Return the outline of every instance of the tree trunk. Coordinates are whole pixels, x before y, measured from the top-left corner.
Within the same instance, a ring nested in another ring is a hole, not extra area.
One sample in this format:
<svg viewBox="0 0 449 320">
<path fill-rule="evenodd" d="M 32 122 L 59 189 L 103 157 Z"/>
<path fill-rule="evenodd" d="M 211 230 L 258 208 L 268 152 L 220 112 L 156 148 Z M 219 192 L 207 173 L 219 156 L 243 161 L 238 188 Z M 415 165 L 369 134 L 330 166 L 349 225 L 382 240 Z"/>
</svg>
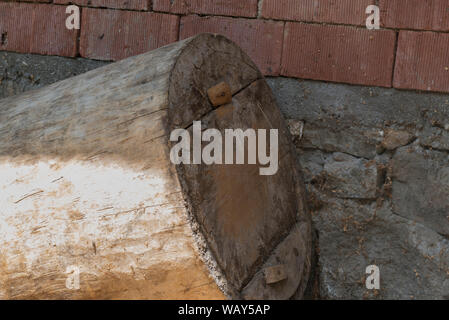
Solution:
<svg viewBox="0 0 449 320">
<path fill-rule="evenodd" d="M 234 44 L 222 36 L 203 34 L 87 73 L 49 86 L 0 101 L 0 299 L 217 299 L 228 298 L 287 299 L 294 295 L 301 297 L 309 276 L 311 248 L 311 226 L 304 199 L 304 188 L 289 134 L 269 88 L 254 63 Z M 274 176 L 259 175 L 259 165 L 218 165 L 193 164 L 175 165 L 170 160 L 170 132 L 177 128 L 191 128 L 194 120 L 201 120 L 205 127 L 218 129 L 233 128 L 279 129 L 279 169 Z M 224 83 L 230 91 L 232 103 L 217 105 L 207 96 L 210 88 Z"/>
</svg>

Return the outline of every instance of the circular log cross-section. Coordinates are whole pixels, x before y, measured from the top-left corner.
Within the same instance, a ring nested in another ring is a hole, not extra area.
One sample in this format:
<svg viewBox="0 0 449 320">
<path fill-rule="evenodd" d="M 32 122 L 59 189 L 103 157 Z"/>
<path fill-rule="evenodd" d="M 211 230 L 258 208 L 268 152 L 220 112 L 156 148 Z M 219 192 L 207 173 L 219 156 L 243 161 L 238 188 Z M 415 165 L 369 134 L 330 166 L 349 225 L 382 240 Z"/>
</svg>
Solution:
<svg viewBox="0 0 449 320">
<path fill-rule="evenodd" d="M 302 297 L 310 273 L 311 239 L 310 218 L 305 207 L 304 186 L 288 131 L 269 88 L 255 64 L 234 44 L 222 36 L 204 34 L 140 55 L 126 59 L 61 82 L 0 101 L 0 299 L 213 299 L 232 298 L 255 299 L 285 299 Z M 170 153 L 178 142 L 170 138 L 175 129 L 184 129 L 191 137 L 194 150 L 198 122 L 201 130 L 214 129 L 226 138 L 227 129 L 260 132 L 266 129 L 268 142 L 257 145 L 272 151 L 268 131 L 278 129 L 277 171 L 270 175 L 260 174 L 267 162 L 237 164 L 173 163 Z"/>
</svg>

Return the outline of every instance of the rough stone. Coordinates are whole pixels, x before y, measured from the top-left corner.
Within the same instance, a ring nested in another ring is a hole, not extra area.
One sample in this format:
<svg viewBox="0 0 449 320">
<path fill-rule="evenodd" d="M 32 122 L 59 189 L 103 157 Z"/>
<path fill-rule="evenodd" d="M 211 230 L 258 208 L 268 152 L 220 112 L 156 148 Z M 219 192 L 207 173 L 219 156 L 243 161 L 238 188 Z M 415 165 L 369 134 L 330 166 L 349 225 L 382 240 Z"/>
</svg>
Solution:
<svg viewBox="0 0 449 320">
<path fill-rule="evenodd" d="M 448 130 L 435 127 L 429 127 L 422 131 L 419 137 L 421 145 L 425 147 L 437 150 L 442 150 L 449 151 L 449 134 Z"/>
<path fill-rule="evenodd" d="M 68 58 L 52 56 L 46 56 L 26 54 L 21 54 L 6 52 L 0 52 L 0 98 L 4 98 L 10 96 L 21 93 L 28 90 L 34 89 L 77 75 L 107 64 L 103 62 L 78 58 Z"/>
<path fill-rule="evenodd" d="M 308 190 L 308 199 L 318 237 L 318 285 L 321 298 L 334 299 L 449 299 L 449 218 L 449 175 L 448 142 L 449 96 L 441 94 L 425 94 L 414 92 L 278 78 L 269 79 L 280 107 L 290 123 L 305 122 L 302 138 L 295 141 Z M 366 267 L 374 264 L 380 268 L 380 290 L 368 290 L 365 285 Z"/>
<path fill-rule="evenodd" d="M 380 173 L 374 160 L 368 160 L 351 156 L 351 155 L 337 152 L 333 153 L 327 153 L 309 150 L 305 152 L 302 150 L 300 159 L 305 177 L 305 181 L 313 185 L 322 192 L 342 198 L 369 199 L 374 199 L 376 195 Z"/>
<path fill-rule="evenodd" d="M 353 157 L 349 155 L 340 153 L 334 153 L 332 158 L 325 163 L 323 169 L 323 173 L 320 177 L 324 179 L 323 185 L 324 189 L 332 193 L 341 198 L 350 198 L 371 199 L 375 198 L 376 194 L 378 175 L 376 162 Z"/>
<path fill-rule="evenodd" d="M 369 159 L 375 158 L 376 152 L 376 146 L 380 138 L 380 133 L 375 130 L 371 130 L 363 128 L 353 127 L 340 127 L 340 128 L 333 123 L 328 124 L 324 123 L 317 125 L 313 123 L 306 123 L 301 144 L 301 148 L 312 149 L 318 149 L 329 152 L 345 152 L 352 155 Z"/>
<path fill-rule="evenodd" d="M 286 118 L 291 119 L 303 120 L 307 123 L 320 123 L 326 119 L 338 127 L 336 123 L 358 127 L 363 126 L 369 128 L 385 128 L 393 126 L 408 126 L 410 131 L 425 123 L 437 122 L 443 125 L 449 121 L 449 96 L 442 94 L 432 94 L 381 88 L 328 83 L 315 81 L 304 81 L 296 79 L 282 78 L 269 78 L 268 81 Z"/>
<path fill-rule="evenodd" d="M 449 241 L 434 231 L 410 220 L 395 215 L 391 209 L 391 204 L 387 201 L 380 206 L 374 201 L 369 203 L 361 203 L 357 201 L 321 197 L 323 208 L 314 214 L 315 227 L 319 230 L 320 254 L 320 286 L 321 298 L 332 299 L 446 299 L 449 291 Z M 377 265 L 380 270 L 380 290 L 367 290 L 365 283 L 367 275 L 366 268 L 370 265 Z"/>
<path fill-rule="evenodd" d="M 449 154 L 441 152 L 427 150 L 417 147 L 403 147 L 398 150 L 392 159 L 391 174 L 393 183 L 392 188 L 393 211 L 403 217 L 422 224 L 435 231 L 445 236 L 449 236 Z"/>
<path fill-rule="evenodd" d="M 387 129 L 384 134 L 384 138 L 382 142 L 382 146 L 386 149 L 389 150 L 393 150 L 399 147 L 409 144 L 413 138 L 413 135 L 406 131 L 400 130 L 395 130 Z"/>
<path fill-rule="evenodd" d="M 301 139 L 303 135 L 304 123 L 305 122 L 301 121 L 293 119 L 290 119 L 286 121 L 289 128 L 291 135 L 296 138 Z"/>
</svg>

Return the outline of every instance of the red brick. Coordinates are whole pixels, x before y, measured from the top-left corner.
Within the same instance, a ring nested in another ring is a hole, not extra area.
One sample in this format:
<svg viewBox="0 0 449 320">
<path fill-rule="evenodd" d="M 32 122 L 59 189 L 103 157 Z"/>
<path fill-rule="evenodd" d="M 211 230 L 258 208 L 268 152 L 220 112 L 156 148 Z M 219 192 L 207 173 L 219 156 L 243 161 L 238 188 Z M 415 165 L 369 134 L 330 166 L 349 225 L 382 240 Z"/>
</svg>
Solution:
<svg viewBox="0 0 449 320">
<path fill-rule="evenodd" d="M 322 0 L 318 1 L 314 0 L 264 0 L 262 7 L 262 17 L 267 18 L 285 20 L 291 20 L 309 22 L 321 22 L 341 24 L 364 25 L 368 16 L 365 12 L 366 8 L 371 4 L 375 4 L 375 0 Z"/>
<path fill-rule="evenodd" d="M 54 3 L 59 4 L 67 4 L 72 3 L 81 6 L 103 7 L 110 8 L 126 9 L 135 10 L 148 10 L 148 6 L 149 0 L 54 0 Z"/>
<path fill-rule="evenodd" d="M 429 32 L 400 31 L 399 36 L 393 84 L 395 88 L 413 89 L 442 92 L 449 92 L 449 34 Z"/>
<path fill-rule="evenodd" d="M 286 23 L 281 71 L 281 75 L 310 79 L 390 87 L 391 83 L 396 35 L 393 30 L 380 30 L 372 31 L 365 29 L 346 26 L 339 26 L 293 23 Z"/>
<path fill-rule="evenodd" d="M 65 12 L 66 7 L 43 4 L 21 3 L 0 3 L 0 50 L 17 51 L 15 52 L 68 56 L 75 56 L 77 52 L 76 40 L 78 35 L 78 30 L 69 30 L 65 27 L 65 23 L 67 16 Z"/>
<path fill-rule="evenodd" d="M 180 14 L 189 14 L 193 13 L 202 14 L 231 16 L 246 17 L 254 17 L 257 15 L 258 7 L 258 0 L 153 0 L 153 10 Z"/>
<path fill-rule="evenodd" d="M 283 35 L 284 23 L 252 19 L 240 19 L 221 17 L 201 17 L 193 15 L 191 16 L 186 16 L 181 19 L 180 38 L 184 39 L 199 33 L 207 32 L 222 34 L 237 43 L 253 60 L 265 75 L 278 75 L 279 71 L 281 55 Z"/>
<path fill-rule="evenodd" d="M 135 55 L 161 47 L 177 40 L 179 21 L 179 16 L 157 13 L 129 11 L 84 8 L 82 14 L 81 38 L 80 43 L 80 54 L 85 57 L 102 60 L 118 60 Z"/>
<path fill-rule="evenodd" d="M 381 16 L 381 20 L 382 26 L 393 28 L 406 29 L 428 30 L 443 31 L 449 31 L 449 0 L 380 0 Z"/>
</svg>

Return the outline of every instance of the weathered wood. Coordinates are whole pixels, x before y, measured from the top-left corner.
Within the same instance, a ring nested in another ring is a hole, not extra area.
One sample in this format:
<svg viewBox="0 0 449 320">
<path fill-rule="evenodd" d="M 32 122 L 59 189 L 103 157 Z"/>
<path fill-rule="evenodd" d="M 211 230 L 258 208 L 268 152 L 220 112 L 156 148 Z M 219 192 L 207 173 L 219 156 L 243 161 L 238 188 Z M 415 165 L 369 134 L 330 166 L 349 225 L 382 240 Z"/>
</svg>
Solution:
<svg viewBox="0 0 449 320">
<path fill-rule="evenodd" d="M 254 63 L 234 44 L 222 36 L 204 34 L 87 73 L 49 86 L 0 101 L 0 299 L 208 299 L 265 297 L 273 299 L 291 297 L 299 287 L 300 297 L 307 282 L 310 266 L 311 240 L 310 220 L 305 207 L 304 188 L 288 132 L 268 87 Z M 273 176 L 259 176 L 258 165 L 173 165 L 170 160 L 170 131 L 176 128 L 187 128 L 197 119 L 211 128 L 279 128 L 279 171 Z M 233 103 L 213 108 L 207 90 L 223 82 L 228 83 Z M 262 268 L 285 264 L 287 279 L 275 284 L 274 292 L 258 274 Z M 271 262 L 278 248 L 299 258 Z M 299 243 L 288 240 L 299 231 L 301 235 L 294 237 Z M 79 269 L 79 288 L 75 280 Z M 263 291 L 255 295 L 251 288 Z"/>
</svg>

